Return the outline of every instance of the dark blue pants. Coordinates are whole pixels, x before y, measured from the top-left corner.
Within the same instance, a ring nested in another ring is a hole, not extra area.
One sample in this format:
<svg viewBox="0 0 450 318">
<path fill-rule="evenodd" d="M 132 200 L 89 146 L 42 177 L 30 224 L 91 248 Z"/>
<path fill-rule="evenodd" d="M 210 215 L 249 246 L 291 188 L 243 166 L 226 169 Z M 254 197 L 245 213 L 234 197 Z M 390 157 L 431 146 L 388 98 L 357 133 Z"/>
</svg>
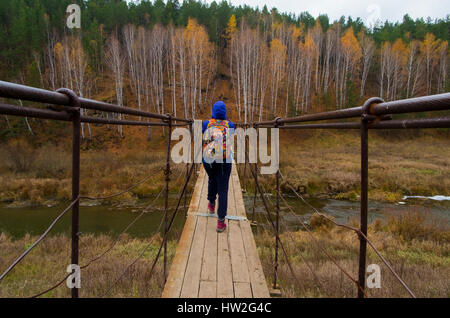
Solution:
<svg viewBox="0 0 450 318">
<path fill-rule="evenodd" d="M 218 195 L 218 217 L 220 221 L 224 220 L 227 214 L 228 194 L 229 180 L 232 168 L 232 163 L 218 163 L 214 162 L 210 164 L 203 161 L 203 165 L 208 176 L 208 201 L 212 204 L 214 204 L 216 200 L 216 196 Z"/>
</svg>

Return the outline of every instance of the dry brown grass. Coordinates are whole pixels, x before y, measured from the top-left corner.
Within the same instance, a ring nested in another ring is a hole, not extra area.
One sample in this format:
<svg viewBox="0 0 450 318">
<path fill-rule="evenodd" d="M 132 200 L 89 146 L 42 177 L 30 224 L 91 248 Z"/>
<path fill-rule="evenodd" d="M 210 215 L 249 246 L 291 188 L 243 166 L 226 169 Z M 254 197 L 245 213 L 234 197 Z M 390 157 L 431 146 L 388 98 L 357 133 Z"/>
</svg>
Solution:
<svg viewBox="0 0 450 318">
<path fill-rule="evenodd" d="M 372 132 L 369 139 L 369 199 L 395 202 L 401 199 L 402 195 L 450 195 L 450 140 L 448 136 L 426 135 L 412 137 L 403 132 L 394 132 L 400 136 L 396 138 L 380 136 Z M 284 131 L 280 134 L 281 146 L 280 169 L 293 185 L 300 191 L 305 191 L 311 195 L 319 195 L 344 199 L 358 200 L 360 185 L 360 143 L 359 136 L 356 132 L 314 131 L 316 132 Z"/>
<path fill-rule="evenodd" d="M 395 202 L 400 200 L 403 195 L 449 195 L 450 183 L 450 141 L 446 136 L 432 135 L 406 136 L 402 138 L 384 137 L 371 132 L 369 146 L 369 199 L 374 200 Z M 290 183 L 300 191 L 313 196 L 322 196 L 354 200 L 359 200 L 360 176 L 360 143 L 358 134 L 352 131 L 346 132 L 320 131 L 282 131 L 280 136 L 281 144 L 281 170 L 288 178 Z M 9 141 L 7 145 L 0 146 L 0 201 L 28 201 L 32 204 L 43 204 L 47 199 L 65 200 L 70 199 L 71 154 L 70 147 L 48 145 L 35 149 L 23 139 Z M 164 137 L 153 138 L 152 142 L 141 146 L 140 136 L 131 134 L 121 142 L 121 146 L 112 147 L 107 150 L 83 150 L 81 157 L 81 190 L 83 195 L 96 196 L 107 195 L 125 188 L 146 176 L 151 171 L 159 172 L 151 181 L 140 186 L 132 193 L 120 199 L 128 199 L 145 197 L 159 192 L 165 180 L 161 172 L 165 162 Z M 267 189 L 273 189 L 275 178 L 265 177 L 259 181 L 267 183 Z M 174 177 L 184 172 L 184 165 L 172 165 L 175 171 Z M 181 186 L 181 182 L 170 187 L 177 192 Z M 246 188 L 253 189 L 249 177 Z M 282 190 L 289 192 L 285 184 L 281 184 Z M 395 132 L 400 136 L 405 132 Z"/>
<path fill-rule="evenodd" d="M 450 248 L 449 227 L 432 223 L 427 217 L 418 217 L 415 211 L 392 217 L 385 222 L 378 220 L 370 224 L 368 237 L 418 297 L 450 297 Z M 284 297 L 356 297 L 356 287 L 316 245 L 315 241 L 304 231 L 282 233 L 281 238 L 300 285 L 296 284 L 281 252 L 278 278 Z M 0 297 L 28 297 L 52 285 L 65 275 L 65 269 L 70 261 L 70 239 L 63 235 L 48 237 L 19 264 L 5 279 L 0 290 Z M 138 239 L 124 236 L 110 253 L 100 261 L 95 263 L 82 272 L 82 287 L 80 293 L 81 297 L 100 297 L 140 253 L 152 238 Z M 142 259 L 129 271 L 108 296 L 113 297 L 160 297 L 163 286 L 161 263 L 158 264 L 153 276 L 149 277 L 149 269 L 162 239 L 158 234 Z M 313 235 L 338 262 L 347 271 L 354 277 L 357 277 L 359 241 L 354 233 L 316 219 L 309 224 L 314 225 Z M 408 297 L 407 293 L 370 248 L 368 248 L 367 264 L 379 264 L 381 268 L 381 289 L 367 289 L 369 297 Z M 14 241 L 3 232 L 0 236 L 0 271 L 5 269 L 12 261 L 37 238 L 28 236 Z M 82 235 L 80 243 L 80 263 L 83 264 L 108 248 L 113 238 L 106 236 Z M 274 237 L 265 231 L 255 236 L 261 260 L 268 284 L 270 285 L 273 277 L 273 253 Z M 63 284 L 55 290 L 45 295 L 45 297 L 68 297 L 70 292 Z M 169 241 L 169 265 L 175 251 L 176 241 Z M 303 260 L 304 258 L 313 269 L 321 283 L 321 289 Z M 404 235 L 405 228 L 412 229 L 416 236 Z M 358 227 L 357 220 L 351 220 L 350 225 Z"/>
<path fill-rule="evenodd" d="M 55 146 L 46 146 L 35 149 L 21 139 L 0 147 L 0 174 L 0 201 L 15 202 L 27 202 L 33 205 L 39 205 L 44 204 L 46 200 L 69 200 L 71 196 L 71 152 Z M 162 172 L 165 167 L 165 153 L 161 151 L 154 151 L 124 147 L 121 151 L 113 150 L 104 151 L 94 150 L 82 151 L 81 156 L 81 177 L 80 186 L 82 195 L 93 196 L 106 196 L 113 193 L 119 192 L 151 174 L 155 176 L 153 177 L 130 192 L 114 199 L 119 200 L 147 197 L 159 192 L 163 188 L 165 178 Z M 178 165 L 172 164 L 172 182 L 170 186 L 171 191 L 178 192 L 183 184 L 183 179 L 175 183 L 176 177 L 185 171 L 185 165 Z"/>
<path fill-rule="evenodd" d="M 404 212 L 390 212 L 386 220 L 386 230 L 391 233 L 400 237 L 406 241 L 419 240 L 429 240 L 437 242 L 450 242 L 450 233 L 447 222 L 441 218 L 434 217 L 428 212 L 418 211 L 411 207 L 411 210 Z"/>
<path fill-rule="evenodd" d="M 418 217 L 415 211 L 392 217 L 384 225 L 381 220 L 377 220 L 369 226 L 368 236 L 371 241 L 418 297 L 450 297 L 450 243 L 448 223 L 445 228 L 429 222 L 426 216 Z M 355 297 L 357 293 L 355 284 L 339 270 L 337 266 L 318 248 L 315 242 L 306 231 L 299 231 L 292 233 L 283 233 L 281 237 L 293 267 L 294 272 L 301 285 L 297 285 L 280 250 L 280 264 L 278 273 L 279 281 L 284 297 Z M 315 237 L 338 262 L 341 266 L 355 278 L 357 277 L 359 244 L 356 234 L 350 231 L 334 226 L 318 225 L 313 233 Z M 367 264 L 378 264 L 381 268 L 381 289 L 367 289 L 368 297 L 409 297 L 409 295 L 374 252 L 368 246 Z M 273 275 L 273 253 L 274 237 L 265 232 L 255 236 L 257 243 L 266 278 L 271 283 Z M 316 281 L 301 256 L 311 265 L 324 289 L 319 289 Z M 353 220 L 351 225 L 355 226 L 357 222 Z"/>
<path fill-rule="evenodd" d="M 19 264 L 13 270 L 1 283 L 0 297 L 29 297 L 48 288 L 63 278 L 66 274 L 66 268 L 70 261 L 70 239 L 63 235 L 48 237 Z M 101 297 L 111 285 L 134 260 L 152 239 L 136 239 L 124 236 L 109 254 L 82 271 L 80 297 Z M 158 250 L 161 240 L 159 234 L 144 255 L 127 273 L 111 291 L 107 297 L 160 297 L 163 286 L 162 264 L 160 260 L 155 269 L 153 275 L 149 275 L 151 265 Z M 0 268 L 2 272 L 8 266 L 10 262 L 29 246 L 37 238 L 28 236 L 14 241 L 3 232 L 0 236 Z M 82 235 L 80 242 L 80 264 L 84 264 L 88 260 L 94 258 L 108 248 L 112 241 L 112 237 L 104 236 Z M 63 282 L 62 285 L 41 297 L 70 297 L 70 291 Z M 171 241 L 168 244 L 168 257 L 171 262 L 175 249 L 175 243 Z"/>
</svg>

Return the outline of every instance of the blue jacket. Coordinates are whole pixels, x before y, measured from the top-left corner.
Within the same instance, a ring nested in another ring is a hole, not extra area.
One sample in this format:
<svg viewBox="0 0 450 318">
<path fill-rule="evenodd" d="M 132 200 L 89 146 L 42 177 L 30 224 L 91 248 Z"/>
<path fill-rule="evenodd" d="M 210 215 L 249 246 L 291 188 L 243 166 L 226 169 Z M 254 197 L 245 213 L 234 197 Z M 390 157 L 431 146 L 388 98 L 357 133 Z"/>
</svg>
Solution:
<svg viewBox="0 0 450 318">
<path fill-rule="evenodd" d="M 218 101 L 213 105 L 212 114 L 212 119 L 228 120 L 227 117 L 227 112 L 225 103 L 222 101 Z M 203 134 L 206 130 L 209 123 L 209 120 L 205 120 L 202 124 L 202 132 Z M 235 129 L 235 125 L 230 121 L 228 121 L 229 123 L 229 128 Z"/>
</svg>

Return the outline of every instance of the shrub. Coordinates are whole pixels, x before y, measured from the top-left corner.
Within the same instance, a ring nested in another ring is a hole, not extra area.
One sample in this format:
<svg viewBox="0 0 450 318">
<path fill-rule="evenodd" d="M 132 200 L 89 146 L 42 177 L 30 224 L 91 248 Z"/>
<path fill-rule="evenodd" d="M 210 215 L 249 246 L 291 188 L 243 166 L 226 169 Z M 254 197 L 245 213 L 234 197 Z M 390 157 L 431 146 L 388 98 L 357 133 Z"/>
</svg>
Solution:
<svg viewBox="0 0 450 318">
<path fill-rule="evenodd" d="M 329 229 L 335 225 L 330 221 L 323 217 L 317 214 L 313 214 L 310 219 L 309 223 L 312 228 L 315 229 Z M 335 220 L 335 218 L 331 216 L 328 216 L 330 219 Z"/>
<path fill-rule="evenodd" d="M 373 223 L 369 225 L 369 229 L 375 232 L 381 232 L 383 229 L 383 221 L 380 219 L 376 219 Z"/>
<path fill-rule="evenodd" d="M 336 194 L 334 198 L 338 200 L 344 200 L 357 201 L 359 200 L 359 196 L 357 192 L 355 191 L 350 191 L 348 192 Z"/>
<path fill-rule="evenodd" d="M 425 240 L 429 239 L 437 241 L 443 241 L 447 242 L 450 241 L 448 225 L 440 223 L 436 219 L 431 217 L 429 212 L 425 212 L 413 210 L 403 212 L 391 213 L 386 219 L 386 228 L 388 232 L 399 236 L 407 241 L 411 241 L 414 239 L 421 240 Z"/>
</svg>

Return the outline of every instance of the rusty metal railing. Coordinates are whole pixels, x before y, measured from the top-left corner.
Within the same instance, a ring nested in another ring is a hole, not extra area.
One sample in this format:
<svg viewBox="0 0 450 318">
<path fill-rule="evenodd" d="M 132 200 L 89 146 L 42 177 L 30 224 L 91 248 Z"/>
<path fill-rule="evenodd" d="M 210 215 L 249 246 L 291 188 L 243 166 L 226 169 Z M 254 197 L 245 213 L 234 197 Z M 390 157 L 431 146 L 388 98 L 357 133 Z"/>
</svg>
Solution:
<svg viewBox="0 0 450 318">
<path fill-rule="evenodd" d="M 417 119 L 404 119 L 392 120 L 392 115 L 397 114 L 450 110 L 450 93 L 433 95 L 387 102 L 377 97 L 368 99 L 362 106 L 326 112 L 311 114 L 288 118 L 277 118 L 267 121 L 255 122 L 251 124 L 240 124 L 244 127 L 267 128 L 276 127 L 282 129 L 359 129 L 361 141 L 361 172 L 360 181 L 361 185 L 360 206 L 360 227 L 357 231 L 360 242 L 359 253 L 358 279 L 356 283 L 358 288 L 358 297 L 363 298 L 365 294 L 365 278 L 368 216 L 368 153 L 369 141 L 368 130 L 373 129 L 400 129 L 423 128 L 450 128 L 450 117 L 440 117 Z M 279 173 L 277 173 L 277 196 L 275 229 L 276 241 L 275 247 L 274 280 L 274 289 L 276 284 L 278 262 L 278 242 L 280 242 L 278 225 L 279 211 Z M 264 195 L 259 187 L 255 170 L 254 179 L 256 184 L 255 191 L 255 199 L 259 191 L 267 210 L 267 205 L 264 199 Z M 309 123 L 320 121 L 350 119 L 359 118 L 358 122 L 333 122 Z M 401 283 L 407 289 L 411 296 L 416 297 L 401 279 Z M 395 272 L 394 277 L 399 278 Z M 376 251 L 377 255 L 381 255 Z"/>
<path fill-rule="evenodd" d="M 79 97 L 70 90 L 62 88 L 56 92 L 0 81 L 0 97 L 24 100 L 47 104 L 64 106 L 60 109 L 50 106 L 46 109 L 29 107 L 20 107 L 0 102 L 0 114 L 72 122 L 72 202 L 54 221 L 35 243 L 20 256 L 13 263 L 0 277 L 0 281 L 46 236 L 57 221 L 71 208 L 72 212 L 72 241 L 71 254 L 72 264 L 78 264 L 79 246 L 79 224 L 81 123 L 92 123 L 137 126 L 169 126 L 168 145 L 168 153 L 170 149 L 170 131 L 173 126 L 189 126 L 192 132 L 192 120 L 173 117 L 169 114 L 158 114 Z M 436 95 L 386 102 L 379 98 L 370 98 L 363 106 L 289 118 L 277 118 L 273 120 L 253 123 L 252 127 L 276 127 L 282 129 L 360 129 L 361 141 L 361 192 L 359 237 L 360 241 L 358 277 L 355 281 L 358 287 L 358 297 L 364 297 L 367 236 L 368 186 L 368 129 L 444 128 L 450 127 L 450 117 L 392 120 L 392 114 L 450 110 L 450 93 Z M 164 255 L 164 280 L 166 276 L 166 240 L 190 178 L 194 170 L 194 163 L 186 171 L 186 181 L 180 194 L 176 208 L 169 221 L 168 214 L 168 196 L 170 176 L 169 156 L 167 155 L 165 173 L 166 177 L 164 190 L 165 196 L 164 237 L 152 267 L 151 273 L 162 250 Z M 270 222 L 276 231 L 276 257 L 274 277 L 274 286 L 276 287 L 277 278 L 276 270 L 278 266 L 278 245 L 288 262 L 287 254 L 279 237 L 279 173 L 277 173 L 277 210 L 276 219 L 272 220 L 269 213 Z M 104 118 L 82 115 L 79 109 L 88 109 L 105 112 L 122 114 L 147 118 L 147 121 Z M 250 171 L 255 179 L 256 191 L 260 193 L 267 211 L 268 207 L 258 182 L 256 164 L 254 170 L 250 166 Z M 360 118 L 359 122 L 332 122 L 310 124 L 309 122 L 352 118 Z M 78 289 L 72 288 L 72 297 L 78 297 Z M 39 294 L 40 295 L 61 284 L 64 279 L 55 286 Z M 149 119 L 155 119 L 161 121 L 149 121 Z M 288 263 L 290 268 L 293 274 L 292 266 Z M 135 187 L 131 186 L 126 191 Z"/>
<path fill-rule="evenodd" d="M 170 132 L 172 127 L 181 126 L 188 126 L 192 129 L 193 120 L 174 117 L 170 114 L 160 114 L 143 111 L 131 108 L 79 97 L 71 90 L 64 88 L 58 89 L 56 92 L 3 81 L 0 81 L 0 97 L 11 99 L 25 100 L 39 103 L 48 104 L 47 108 L 21 107 L 0 102 L 0 114 L 72 122 L 72 203 L 54 220 L 43 234 L 0 275 L 0 281 L 36 246 L 43 240 L 63 215 L 70 209 L 72 210 L 71 233 L 71 264 L 79 265 L 79 198 L 93 199 L 88 197 L 80 197 L 80 158 L 81 136 L 81 123 L 93 123 L 132 126 L 144 126 L 169 127 L 166 167 L 164 172 L 166 176 L 164 191 L 165 195 L 164 214 L 164 235 L 160 250 L 164 248 L 164 275 L 166 279 L 167 245 L 167 236 L 180 205 L 181 199 L 185 195 L 187 185 L 194 169 L 194 165 L 187 171 L 185 183 L 179 197 L 176 208 L 169 222 L 168 215 L 168 199 L 170 176 L 170 143 L 171 137 Z M 147 121 L 137 120 L 126 120 L 110 118 L 104 118 L 82 115 L 80 109 L 87 109 L 110 113 L 144 117 Z M 129 191 L 149 178 L 145 178 L 136 184 L 118 193 L 103 198 L 108 198 L 122 194 Z M 59 286 L 71 274 L 69 274 L 52 287 L 36 295 L 39 296 Z M 103 256 L 115 245 L 116 240 L 108 250 L 82 267 L 86 267 Z M 78 289 L 73 287 L 71 293 L 73 298 L 78 298 Z M 141 214 L 127 226 L 124 231 L 130 227 L 143 214 Z M 151 119 L 156 119 L 161 121 L 149 121 Z M 154 264 L 155 265 L 160 253 L 159 252 Z M 58 108 L 53 105 L 63 106 Z"/>
</svg>

